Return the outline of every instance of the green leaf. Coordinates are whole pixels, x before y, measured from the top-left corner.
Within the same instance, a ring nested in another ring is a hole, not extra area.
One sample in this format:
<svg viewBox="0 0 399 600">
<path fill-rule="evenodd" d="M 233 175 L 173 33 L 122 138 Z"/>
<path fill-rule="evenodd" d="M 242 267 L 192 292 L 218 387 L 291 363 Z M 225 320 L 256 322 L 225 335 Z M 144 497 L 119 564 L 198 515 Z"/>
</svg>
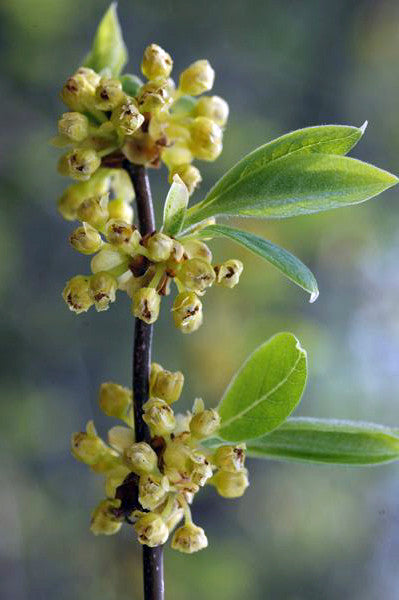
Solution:
<svg viewBox="0 0 399 600">
<path fill-rule="evenodd" d="M 312 213 L 362 202 L 378 194 L 397 183 L 398 179 L 393 175 L 376 167 L 351 158 L 340 156 L 338 150 L 344 148 L 340 145 L 334 150 L 335 139 L 328 141 L 321 136 L 321 128 L 309 128 L 314 130 L 315 142 L 301 146 L 300 142 L 305 140 L 304 135 L 305 130 L 284 136 L 248 155 L 227 173 L 211 190 L 204 200 L 188 210 L 185 227 L 189 227 L 206 218 L 217 215 L 250 216 L 272 218 L 280 218 Z M 293 144 L 283 143 L 284 138 L 289 138 L 293 136 Z M 294 138 L 301 133 L 298 139 Z"/>
<path fill-rule="evenodd" d="M 230 383 L 218 407 L 218 411 L 221 417 L 221 426 L 217 434 L 222 440 L 237 442 L 259 437 L 281 425 L 299 403 L 305 386 L 307 374 L 307 364 L 306 353 L 295 336 L 289 333 L 280 333 L 273 337 L 257 349 L 247 360 Z"/>
<path fill-rule="evenodd" d="M 313 302 L 318 298 L 319 292 L 316 279 L 310 270 L 297 258 L 286 250 L 266 240 L 251 233 L 223 225 L 216 224 L 208 226 L 199 231 L 198 237 L 225 237 L 230 239 L 245 247 L 249 250 L 268 261 L 287 277 L 311 294 L 310 302 Z"/>
<path fill-rule="evenodd" d="M 138 76 L 131 74 L 125 74 L 119 77 L 119 79 L 121 82 L 123 91 L 130 96 L 135 97 L 137 94 L 140 88 L 144 85 L 142 81 Z"/>
<path fill-rule="evenodd" d="M 261 438 L 247 442 L 248 455 L 261 458 L 273 458 L 286 460 L 353 465 L 368 465 L 392 461 L 399 459 L 399 437 L 392 429 L 378 425 L 358 422 L 322 419 L 304 418 L 290 418 L 280 428 Z"/>
<path fill-rule="evenodd" d="M 189 199 L 188 189 L 178 175 L 174 175 L 172 184 L 168 193 L 165 203 L 162 231 L 167 234 L 174 236 L 178 234 L 181 229 Z"/>
<path fill-rule="evenodd" d="M 127 50 L 123 38 L 121 29 L 117 15 L 116 6 L 116 2 L 113 2 L 102 19 L 97 29 L 91 51 L 86 57 L 83 64 L 99 73 L 105 69 L 109 70 L 113 76 L 118 76 L 126 63 L 128 58 Z"/>
</svg>

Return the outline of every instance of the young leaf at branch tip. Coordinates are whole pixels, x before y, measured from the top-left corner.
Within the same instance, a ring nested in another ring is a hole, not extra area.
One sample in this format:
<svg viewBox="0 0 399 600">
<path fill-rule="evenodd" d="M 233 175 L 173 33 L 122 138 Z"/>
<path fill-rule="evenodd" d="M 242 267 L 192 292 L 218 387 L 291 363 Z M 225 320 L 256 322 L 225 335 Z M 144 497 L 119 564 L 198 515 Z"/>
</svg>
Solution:
<svg viewBox="0 0 399 600">
<path fill-rule="evenodd" d="M 223 225 L 215 224 L 217 225 L 210 225 L 200 230 L 198 237 L 208 238 L 211 237 L 225 237 L 230 239 L 241 245 L 266 260 L 292 281 L 311 294 L 310 302 L 314 302 L 317 298 L 319 294 L 317 282 L 312 272 L 296 257 L 284 249 L 262 238 L 251 233 Z"/>
<path fill-rule="evenodd" d="M 294 132 L 267 144 L 248 155 L 219 180 L 202 202 L 195 205 L 188 211 L 185 226 L 189 227 L 201 220 L 215 215 L 248 216 L 271 218 L 283 218 L 312 213 L 362 202 L 380 193 L 398 182 L 397 177 L 381 169 L 354 159 L 342 156 L 363 133 L 363 128 L 343 128 L 356 130 L 350 134 L 343 135 L 342 126 L 322 126 Z M 343 143 L 349 139 L 352 143 L 346 147 Z"/>
<path fill-rule="evenodd" d="M 168 193 L 165 203 L 162 231 L 169 235 L 175 236 L 180 232 L 184 219 L 189 199 L 188 189 L 180 178 L 176 173 L 173 178 L 173 182 Z"/>
<path fill-rule="evenodd" d="M 278 333 L 256 350 L 247 360 L 229 384 L 221 400 L 217 409 L 221 417 L 221 426 L 217 433 L 218 437 L 227 441 L 238 442 L 260 437 L 281 425 L 297 406 L 300 401 L 306 383 L 307 373 L 307 360 L 306 353 L 295 336 L 289 333 Z"/>
<path fill-rule="evenodd" d="M 370 465 L 399 460 L 399 437 L 394 430 L 384 426 L 367 423 L 339 420 L 304 418 L 290 418 L 280 428 L 261 438 L 247 441 L 247 454 L 252 457 L 293 461 L 350 465 Z"/>
<path fill-rule="evenodd" d="M 127 61 L 128 57 L 127 49 L 124 41 L 116 10 L 117 3 L 113 2 L 103 17 L 97 29 L 91 50 L 83 62 L 83 66 L 90 67 L 99 73 L 106 69 L 114 76 L 118 76 L 121 72 Z"/>
</svg>

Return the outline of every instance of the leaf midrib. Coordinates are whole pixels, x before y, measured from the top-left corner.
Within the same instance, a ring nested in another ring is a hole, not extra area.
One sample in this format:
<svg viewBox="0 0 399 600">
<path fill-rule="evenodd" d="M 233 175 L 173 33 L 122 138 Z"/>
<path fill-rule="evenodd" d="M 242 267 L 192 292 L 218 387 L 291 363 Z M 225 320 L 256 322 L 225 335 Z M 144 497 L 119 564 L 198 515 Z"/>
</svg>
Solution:
<svg viewBox="0 0 399 600">
<path fill-rule="evenodd" d="M 347 138 L 352 137 L 355 133 L 351 133 L 344 137 L 330 139 L 330 140 L 322 142 L 321 141 L 317 142 L 310 143 L 300 147 L 295 150 L 290 151 L 283 155 L 273 159 L 267 162 L 264 168 L 268 168 L 270 164 L 274 164 L 279 161 L 311 147 L 321 145 L 324 143 L 329 143 L 334 142 L 340 140 L 344 140 Z M 262 170 L 262 167 L 258 167 L 251 171 L 246 175 L 242 175 L 230 186 L 226 188 L 220 193 L 213 197 L 212 196 L 212 189 L 209 194 L 210 198 L 209 204 L 213 203 L 219 197 L 227 192 L 231 192 L 233 188 L 244 180 L 257 173 Z M 337 156 L 346 156 L 341 154 Z M 236 167 L 232 167 L 233 170 Z M 204 199 L 204 203 L 207 201 Z"/>
<path fill-rule="evenodd" d="M 255 408 L 261 403 L 265 401 L 272 395 L 282 386 L 286 383 L 289 378 L 296 368 L 303 355 L 300 349 L 299 354 L 297 359 L 292 367 L 283 379 L 278 382 L 272 389 L 263 396 L 262 396 L 252 404 L 244 409 L 239 413 L 230 418 L 222 424 L 219 430 L 220 431 L 224 429 L 232 423 L 238 419 L 242 418 L 245 414 L 249 412 Z"/>
</svg>

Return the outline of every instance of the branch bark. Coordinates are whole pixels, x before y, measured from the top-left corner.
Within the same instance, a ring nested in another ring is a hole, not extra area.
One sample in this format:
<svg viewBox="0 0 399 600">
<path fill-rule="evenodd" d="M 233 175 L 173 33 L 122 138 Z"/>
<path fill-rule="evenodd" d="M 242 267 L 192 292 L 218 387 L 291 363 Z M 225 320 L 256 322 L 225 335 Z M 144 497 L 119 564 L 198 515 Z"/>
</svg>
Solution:
<svg viewBox="0 0 399 600">
<path fill-rule="evenodd" d="M 142 406 L 149 398 L 149 381 L 151 360 L 152 334 L 153 327 L 136 318 L 134 329 L 133 367 L 133 386 L 136 441 L 150 441 L 150 433 L 142 417 Z M 123 166 L 130 176 L 135 191 L 139 230 L 142 235 L 153 232 L 155 228 L 155 223 L 151 191 L 147 172 L 145 167 L 125 161 Z M 144 600 L 164 600 L 163 546 L 151 548 L 143 545 L 143 564 Z"/>
</svg>

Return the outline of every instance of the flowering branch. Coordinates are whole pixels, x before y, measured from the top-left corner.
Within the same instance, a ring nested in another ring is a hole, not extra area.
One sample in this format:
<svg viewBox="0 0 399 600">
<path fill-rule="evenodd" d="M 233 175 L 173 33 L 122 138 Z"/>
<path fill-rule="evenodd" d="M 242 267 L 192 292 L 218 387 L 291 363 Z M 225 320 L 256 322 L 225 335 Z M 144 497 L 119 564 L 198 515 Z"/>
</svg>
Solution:
<svg viewBox="0 0 399 600">
<path fill-rule="evenodd" d="M 163 296 L 178 288 L 172 310 L 174 326 L 186 335 L 195 332 L 203 323 L 202 297 L 211 286 L 234 289 L 243 271 L 243 263 L 235 258 L 214 266 L 208 242 L 218 237 L 230 240 L 265 260 L 310 294 L 313 303 L 320 293 L 313 273 L 293 254 L 252 233 L 216 222 L 219 216 L 278 218 L 292 217 L 363 202 L 398 183 L 398 179 L 386 171 L 346 156 L 363 135 L 366 128 L 337 125 L 310 127 L 288 133 L 256 149 L 231 168 L 200 201 L 188 208 L 189 197 L 201 183 L 201 172 L 191 163 L 195 160 L 214 161 L 220 154 L 229 107 L 220 96 L 199 96 L 212 89 L 215 73 L 207 60 L 197 60 L 181 73 L 177 86 L 171 77 L 173 61 L 169 54 L 154 43 L 145 49 L 141 65 L 146 84 L 135 75 L 121 72 L 128 57 L 113 3 L 101 22 L 90 53 L 62 89 L 61 98 L 69 109 L 58 122 L 58 134 L 52 141 L 58 148 L 71 147 L 59 160 L 58 171 L 78 181 L 66 189 L 57 205 L 64 219 L 82 223 L 70 234 L 70 244 L 80 253 L 93 256 L 90 262 L 91 275 L 77 275 L 68 281 L 62 294 L 70 310 L 79 315 L 93 307 L 100 312 L 108 309 L 119 291 L 129 294 L 135 319 L 132 390 L 111 382 L 101 384 L 99 403 L 104 414 L 125 422 L 108 430 L 108 445 L 97 434 L 93 422 L 72 436 L 72 454 L 105 478 L 105 497 L 92 513 L 91 532 L 108 536 L 117 533 L 125 522 L 132 525 L 143 550 L 144 588 L 145 600 L 164 600 L 163 546 L 170 537 L 172 549 L 191 554 L 209 546 L 205 531 L 193 522 L 190 507 L 201 488 L 211 484 L 222 498 L 241 498 L 249 484 L 244 453 L 254 457 L 356 465 L 375 464 L 399 459 L 399 430 L 365 423 L 291 417 L 304 392 L 307 376 L 307 355 L 295 335 L 280 332 L 255 350 L 229 384 L 215 409 L 206 409 L 203 401 L 197 398 L 191 411 L 176 413 L 172 407 L 182 393 L 184 377 L 181 372 L 172 373 L 151 360 L 152 328 L 158 317 Z M 164 204 L 163 224 L 156 230 L 147 168 L 158 168 L 162 162 L 168 170 L 171 186 Z M 134 226 L 132 199 L 136 196 L 138 227 Z"/>
</svg>

